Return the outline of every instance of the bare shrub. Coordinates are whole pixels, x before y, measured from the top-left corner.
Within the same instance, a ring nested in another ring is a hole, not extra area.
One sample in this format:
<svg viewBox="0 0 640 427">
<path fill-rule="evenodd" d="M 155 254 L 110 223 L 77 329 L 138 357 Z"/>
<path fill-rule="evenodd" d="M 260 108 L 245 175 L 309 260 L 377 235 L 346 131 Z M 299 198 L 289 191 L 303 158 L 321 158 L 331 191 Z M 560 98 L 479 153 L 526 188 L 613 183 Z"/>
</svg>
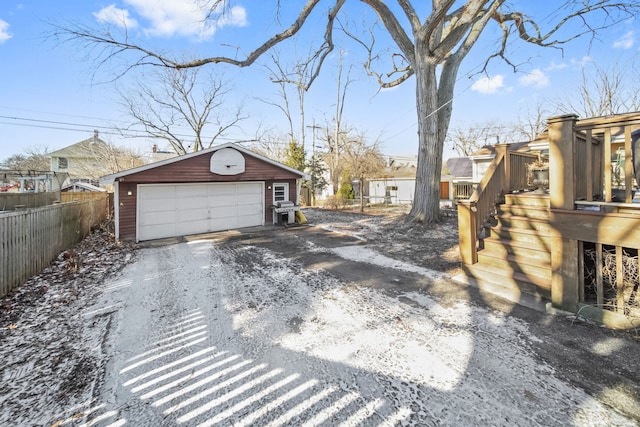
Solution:
<svg viewBox="0 0 640 427">
<path fill-rule="evenodd" d="M 346 202 L 343 196 L 337 195 L 331 195 L 326 198 L 324 202 L 324 207 L 326 208 L 335 210 L 343 208 L 346 206 Z"/>
</svg>

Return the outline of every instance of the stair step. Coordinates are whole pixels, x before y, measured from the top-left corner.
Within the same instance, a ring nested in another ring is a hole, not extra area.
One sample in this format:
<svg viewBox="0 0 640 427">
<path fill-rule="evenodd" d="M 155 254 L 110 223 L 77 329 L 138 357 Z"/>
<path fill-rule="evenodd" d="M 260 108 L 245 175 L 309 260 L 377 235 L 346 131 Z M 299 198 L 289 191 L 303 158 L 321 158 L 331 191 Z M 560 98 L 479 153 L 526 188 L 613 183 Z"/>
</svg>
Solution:
<svg viewBox="0 0 640 427">
<path fill-rule="evenodd" d="M 550 290 L 551 286 L 551 281 L 533 276 L 511 271 L 497 270 L 494 268 L 477 264 L 469 266 L 464 266 L 465 273 L 476 280 L 481 288 L 484 286 L 503 288 L 533 296 L 539 298 L 550 300 L 551 296 Z"/>
<path fill-rule="evenodd" d="M 551 232 L 552 228 L 549 223 L 548 219 L 544 219 L 532 218 L 505 213 L 496 215 L 494 217 L 501 226 L 521 229 L 526 230 L 535 230 L 543 232 L 548 235 Z"/>
<path fill-rule="evenodd" d="M 539 206 L 532 206 L 514 205 L 502 204 L 498 206 L 498 210 L 499 214 L 509 214 L 517 216 L 535 219 L 542 219 L 549 220 L 549 210 L 547 207 Z"/>
<path fill-rule="evenodd" d="M 514 194 L 505 194 L 505 203 L 510 205 L 529 206 L 539 206 L 549 208 L 550 206 L 550 202 L 549 195 L 545 194 L 527 193 L 518 193 Z"/>
<path fill-rule="evenodd" d="M 551 246 L 551 237 L 547 232 L 543 231 L 526 229 L 496 225 L 498 226 L 485 225 L 485 228 L 490 232 L 488 237 L 502 240 L 526 243 L 537 246 L 546 250 Z"/>
<path fill-rule="evenodd" d="M 489 237 L 481 240 L 480 244 L 482 249 L 478 252 L 483 251 L 502 256 L 513 255 L 522 258 L 527 258 L 545 263 L 550 264 L 551 260 L 550 253 L 546 248 L 549 246 L 535 246 L 528 242 L 523 242 L 497 238 Z"/>
<path fill-rule="evenodd" d="M 483 251 L 478 251 L 478 263 L 484 266 L 491 267 L 498 270 L 513 271 L 546 280 L 551 281 L 552 273 L 551 265 L 545 260 L 523 257 L 519 257 L 511 254 L 503 255 L 498 255 L 494 253 Z"/>
</svg>

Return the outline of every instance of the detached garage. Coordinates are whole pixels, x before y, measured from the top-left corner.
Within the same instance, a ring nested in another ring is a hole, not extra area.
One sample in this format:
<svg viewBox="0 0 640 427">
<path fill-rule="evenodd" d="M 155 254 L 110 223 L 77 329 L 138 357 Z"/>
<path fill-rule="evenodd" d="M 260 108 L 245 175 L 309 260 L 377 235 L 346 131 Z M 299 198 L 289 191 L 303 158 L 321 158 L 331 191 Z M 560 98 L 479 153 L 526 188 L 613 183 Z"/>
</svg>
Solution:
<svg viewBox="0 0 640 427">
<path fill-rule="evenodd" d="M 103 177 L 101 183 L 114 185 L 114 206 L 116 239 L 140 241 L 256 226 L 273 223 L 272 206 L 279 202 L 298 202 L 300 179 L 308 178 L 304 173 L 257 154 L 238 145 L 232 143 L 161 161 Z"/>
</svg>

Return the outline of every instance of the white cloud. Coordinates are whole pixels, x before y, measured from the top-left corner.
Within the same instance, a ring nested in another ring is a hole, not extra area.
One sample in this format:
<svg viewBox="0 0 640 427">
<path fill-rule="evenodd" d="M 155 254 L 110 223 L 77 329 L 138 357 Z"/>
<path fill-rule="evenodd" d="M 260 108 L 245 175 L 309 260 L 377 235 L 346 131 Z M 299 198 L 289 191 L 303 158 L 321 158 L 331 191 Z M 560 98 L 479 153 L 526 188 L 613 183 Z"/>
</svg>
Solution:
<svg viewBox="0 0 640 427">
<path fill-rule="evenodd" d="M 483 77 L 473 83 L 471 89 L 477 92 L 485 94 L 490 94 L 497 93 L 500 88 L 504 87 L 504 76 L 500 75 L 497 75 L 493 77 Z"/>
<path fill-rule="evenodd" d="M 545 87 L 549 85 L 549 78 L 544 72 L 539 69 L 535 69 L 530 72 L 519 78 L 520 84 L 524 86 L 533 86 L 537 88 L 541 88 Z"/>
<path fill-rule="evenodd" d="M 93 13 L 94 17 L 99 20 L 99 21 L 116 25 L 120 27 L 133 28 L 137 27 L 137 21 L 134 19 L 129 17 L 129 10 L 117 8 L 113 3 L 97 12 Z"/>
<path fill-rule="evenodd" d="M 563 69 L 568 67 L 568 64 L 565 62 L 558 63 L 552 62 L 551 63 L 547 68 L 546 66 L 546 70 L 551 71 L 556 70 Z"/>
<path fill-rule="evenodd" d="M 589 63 L 593 61 L 593 58 L 589 56 L 583 56 L 580 60 L 572 59 L 571 62 L 572 64 L 576 64 L 582 67 L 586 66 Z"/>
<path fill-rule="evenodd" d="M 9 28 L 9 24 L 5 21 L 1 19 L 0 20 L 0 43 L 2 43 L 8 40 L 12 37 L 12 35 L 8 30 Z"/>
<path fill-rule="evenodd" d="M 202 39 L 210 38 L 220 28 L 226 26 L 245 26 L 247 22 L 245 9 L 239 6 L 235 6 L 227 10 L 222 11 L 225 6 L 221 3 L 211 15 L 215 19 L 208 19 L 207 12 L 198 6 L 191 0 L 126 0 L 126 3 L 133 7 L 138 14 L 150 22 L 150 26 L 147 31 L 152 36 L 171 36 L 175 35 L 190 36 L 195 36 Z"/>
<path fill-rule="evenodd" d="M 620 38 L 614 42 L 613 46 L 614 48 L 629 49 L 633 47 L 635 42 L 635 37 L 634 31 L 629 31 Z"/>
<path fill-rule="evenodd" d="M 235 26 L 242 27 L 247 25 L 246 13 L 246 9 L 240 6 L 234 6 L 228 13 L 224 15 L 222 19 L 218 23 L 218 27 L 227 26 Z"/>
</svg>

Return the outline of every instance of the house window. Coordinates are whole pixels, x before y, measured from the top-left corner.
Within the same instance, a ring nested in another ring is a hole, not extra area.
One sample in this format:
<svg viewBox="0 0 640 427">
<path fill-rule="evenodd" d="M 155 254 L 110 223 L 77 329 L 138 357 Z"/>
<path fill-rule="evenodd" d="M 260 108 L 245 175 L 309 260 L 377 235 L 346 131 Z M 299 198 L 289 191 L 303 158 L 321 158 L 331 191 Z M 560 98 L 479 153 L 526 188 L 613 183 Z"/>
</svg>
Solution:
<svg viewBox="0 0 640 427">
<path fill-rule="evenodd" d="M 68 167 L 68 159 L 66 158 L 58 158 L 58 169 L 67 169 Z"/>
<path fill-rule="evenodd" d="M 288 196 L 288 189 L 289 191 L 288 183 L 275 183 L 277 184 L 273 184 L 273 198 L 275 204 L 275 202 L 284 201 L 288 201 L 289 197 Z"/>
</svg>

